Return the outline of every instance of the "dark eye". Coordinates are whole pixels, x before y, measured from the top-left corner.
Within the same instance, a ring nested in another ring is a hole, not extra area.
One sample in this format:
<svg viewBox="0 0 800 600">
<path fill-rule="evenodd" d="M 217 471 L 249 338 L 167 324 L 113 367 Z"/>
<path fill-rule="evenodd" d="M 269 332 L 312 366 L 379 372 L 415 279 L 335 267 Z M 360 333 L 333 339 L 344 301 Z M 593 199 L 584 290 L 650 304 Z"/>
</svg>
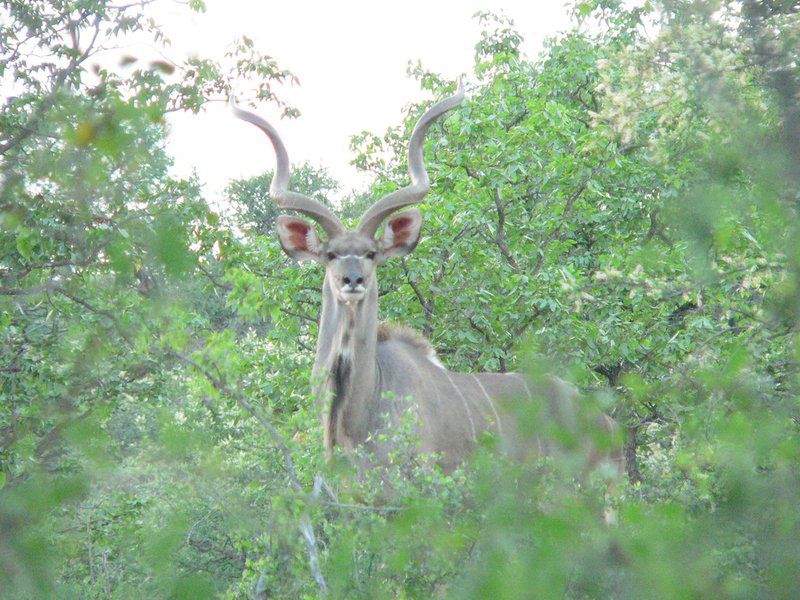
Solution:
<svg viewBox="0 0 800 600">
<path fill-rule="evenodd" d="M 366 253 L 366 258 L 370 260 L 372 260 L 375 258 L 376 254 L 374 251 L 371 251 Z"/>
<path fill-rule="evenodd" d="M 328 260 L 330 260 L 331 261 L 336 259 L 336 254 L 332 252 L 328 252 L 327 255 Z"/>
</svg>

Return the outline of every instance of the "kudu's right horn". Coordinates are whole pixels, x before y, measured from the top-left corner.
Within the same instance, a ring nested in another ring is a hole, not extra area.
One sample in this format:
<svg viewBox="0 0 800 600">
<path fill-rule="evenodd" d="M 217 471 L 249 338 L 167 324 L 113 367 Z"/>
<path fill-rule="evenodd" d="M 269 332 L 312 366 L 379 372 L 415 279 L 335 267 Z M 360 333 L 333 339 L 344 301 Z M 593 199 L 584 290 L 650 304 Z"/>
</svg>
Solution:
<svg viewBox="0 0 800 600">
<path fill-rule="evenodd" d="M 277 164 L 270 188 L 270 195 L 279 207 L 301 213 L 318 222 L 330 239 L 347 231 L 331 210 L 317 200 L 296 192 L 292 192 L 288 188 L 290 176 L 290 163 L 286 149 L 277 131 L 266 120 L 251 112 L 239 108 L 235 103 L 233 96 L 230 97 L 230 105 L 236 117 L 255 125 L 267 135 L 271 142 L 276 154 Z"/>
</svg>

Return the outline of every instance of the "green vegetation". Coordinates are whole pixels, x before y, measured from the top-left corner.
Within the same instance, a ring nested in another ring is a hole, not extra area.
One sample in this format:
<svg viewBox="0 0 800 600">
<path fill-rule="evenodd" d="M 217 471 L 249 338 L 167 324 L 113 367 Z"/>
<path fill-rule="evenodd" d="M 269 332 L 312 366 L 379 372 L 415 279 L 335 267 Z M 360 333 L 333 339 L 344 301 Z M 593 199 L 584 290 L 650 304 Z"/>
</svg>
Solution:
<svg viewBox="0 0 800 600">
<path fill-rule="evenodd" d="M 344 455 L 327 465 L 309 385 L 322 273 L 289 263 L 268 227 L 276 211 L 265 199 L 266 176 L 229 185 L 230 209 L 220 216 L 209 210 L 197 182 L 171 176 L 163 116 L 170 111 L 194 111 L 250 84 L 252 100 L 276 102 L 295 115 L 276 94 L 292 76 L 242 38 L 222 62 L 198 58 L 179 64 L 123 59 L 118 68 L 88 68 L 97 52 L 134 34 L 166 39 L 139 3 L 6 0 L 0 3 L 0 76 L 10 92 L 0 111 L 0 598 L 313 598 L 324 594 L 345 598 L 793 598 L 800 594 L 800 458 L 797 343 L 800 312 L 800 21 L 795 2 L 649 1 L 634 9 L 614 0 L 577 2 L 574 29 L 552 39 L 536 59 L 520 54 L 521 35 L 506 18 L 480 13 L 482 30 L 468 84 L 471 99 L 430 133 L 425 156 L 434 189 L 424 203 L 424 237 L 414 254 L 380 271 L 382 318 L 408 323 L 428 335 L 450 369 L 555 371 L 583 389 L 586 424 L 601 409 L 613 414 L 625 431 L 626 481 L 607 490 L 603 473 L 584 473 L 586 437 L 607 443 L 590 425 L 554 432 L 566 450 L 557 457 L 518 462 L 496 455 L 488 438 L 473 462 L 449 475 L 414 454 L 413 422 L 401 432 L 391 465 L 358 475 Z M 412 106 L 403 122 L 383 134 L 363 133 L 353 138 L 354 164 L 375 176 L 372 188 L 336 210 L 350 219 L 372 198 L 405 184 L 404 143 L 424 106 Z M 327 196 L 339 188 L 324 169 L 306 165 L 295 173 L 302 192 Z M 455 83 L 418 65 L 409 70 L 433 101 L 455 90 Z M 518 416 L 529 429 L 547 427 L 533 405 Z M 610 501 L 618 523 L 607 527 L 600 518 Z"/>
</svg>

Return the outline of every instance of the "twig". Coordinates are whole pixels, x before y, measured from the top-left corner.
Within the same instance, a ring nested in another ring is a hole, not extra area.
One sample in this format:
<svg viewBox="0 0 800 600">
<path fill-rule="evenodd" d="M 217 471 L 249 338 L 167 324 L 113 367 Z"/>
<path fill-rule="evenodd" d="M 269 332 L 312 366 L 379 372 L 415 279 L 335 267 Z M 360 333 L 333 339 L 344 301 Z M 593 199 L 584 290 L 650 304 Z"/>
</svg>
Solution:
<svg viewBox="0 0 800 600">
<path fill-rule="evenodd" d="M 335 508 L 357 510 L 371 512 L 398 512 L 404 510 L 400 508 L 391 506 L 380 507 L 365 505 L 345 503 L 340 503 L 329 501 L 318 501 L 321 505 Z"/>
<path fill-rule="evenodd" d="M 194 360 L 175 351 L 169 351 L 172 355 L 181 361 L 191 366 L 207 379 L 216 390 L 234 399 L 239 406 L 254 417 L 268 432 L 273 443 L 282 453 L 285 468 L 292 488 L 298 493 L 303 495 L 304 491 L 297 475 L 290 449 L 281 435 L 269 420 L 252 406 L 248 400 L 236 390 L 231 388 L 223 381 Z M 327 595 L 328 588 L 320 567 L 318 550 L 314 530 L 307 511 L 300 516 L 299 530 L 306 544 L 310 568 L 313 576 L 322 595 Z"/>
<path fill-rule="evenodd" d="M 129 345 L 134 346 L 133 342 L 125 332 L 115 315 L 108 311 L 95 307 L 88 302 L 76 296 L 59 285 L 51 288 L 74 302 L 82 306 L 91 312 L 105 317 L 111 321 L 115 325 L 117 332 Z"/>
<path fill-rule="evenodd" d="M 205 267 L 202 263 L 198 262 L 196 266 L 197 266 L 200 271 L 206 275 L 213 285 L 222 289 L 228 291 L 232 290 L 233 286 L 229 283 L 221 281 L 210 270 Z"/>
<path fill-rule="evenodd" d="M 100 32 L 99 20 L 97 21 L 93 37 L 86 49 L 82 53 L 78 53 L 78 49 L 75 43 L 72 49 L 75 54 L 66 67 L 58 73 L 50 93 L 41 102 L 33 115 L 17 135 L 10 137 L 0 148 L 0 155 L 3 155 L 25 140 L 37 131 L 36 127 L 45 114 L 55 103 L 60 89 L 77 68 L 91 55 Z"/>
<path fill-rule="evenodd" d="M 379 507 L 359 504 L 345 503 L 341 503 L 334 491 L 321 474 L 318 473 L 314 478 L 314 486 L 312 496 L 317 504 L 330 507 L 373 512 L 398 512 L 403 509 L 391 506 Z M 332 499 L 329 501 L 323 500 L 319 500 L 319 497 L 323 491 Z"/>
<path fill-rule="evenodd" d="M 432 325 L 432 321 L 435 316 L 433 309 L 432 302 L 424 296 L 416 283 L 412 278 L 405 263 L 404 259 L 401 264 L 407 282 L 413 291 L 425 313 L 425 322 L 424 331 L 425 335 L 430 335 Z"/>
<path fill-rule="evenodd" d="M 576 201 L 583 193 L 590 181 L 595 178 L 600 171 L 607 163 L 612 158 L 609 156 L 599 162 L 592 171 L 590 175 L 582 181 L 574 193 L 568 198 L 561 215 L 561 219 L 540 245 L 539 253 L 539 257 L 533 269 L 533 274 L 537 274 L 543 265 L 546 251 L 550 244 L 559 234 L 565 223 L 565 219 L 571 211 Z"/>
</svg>

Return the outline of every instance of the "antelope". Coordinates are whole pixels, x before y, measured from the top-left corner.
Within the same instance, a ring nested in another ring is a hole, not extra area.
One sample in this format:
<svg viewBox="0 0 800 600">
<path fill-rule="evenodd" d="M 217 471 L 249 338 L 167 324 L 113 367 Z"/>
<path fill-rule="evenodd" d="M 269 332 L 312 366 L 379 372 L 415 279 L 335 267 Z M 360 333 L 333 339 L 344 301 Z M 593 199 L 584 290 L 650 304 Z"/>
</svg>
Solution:
<svg viewBox="0 0 800 600">
<path fill-rule="evenodd" d="M 419 208 L 406 208 L 420 202 L 431 189 L 423 158 L 423 143 L 432 122 L 464 101 L 464 90 L 461 82 L 456 93 L 432 106 L 418 121 L 411 136 L 408 152 L 408 168 L 411 184 L 382 197 L 363 214 L 355 230 L 348 230 L 326 206 L 312 198 L 289 190 L 290 165 L 286 148 L 274 127 L 256 114 L 240 109 L 231 101 L 235 116 L 258 127 L 269 138 L 278 160 L 269 194 L 280 208 L 305 215 L 325 232 L 322 238 L 309 220 L 281 214 L 276 221 L 277 236 L 285 253 L 299 262 L 312 260 L 325 268 L 316 356 L 312 372 L 313 394 L 320 405 L 325 447 L 329 457 L 336 445 L 349 450 L 374 443 L 381 431 L 398 427 L 410 406 L 418 420 L 419 452 L 436 455 L 443 469 L 452 470 L 468 456 L 484 431 L 493 431 L 502 438 L 512 436 L 513 423 L 500 404 L 513 398 L 534 398 L 527 380 L 517 373 L 452 373 L 442 365 L 429 341 L 408 327 L 379 323 L 377 268 L 389 260 L 411 253 L 419 241 L 422 218 Z M 542 390 L 536 390 L 558 404 L 569 403 L 575 395 L 574 387 L 552 377 Z"/>
</svg>

